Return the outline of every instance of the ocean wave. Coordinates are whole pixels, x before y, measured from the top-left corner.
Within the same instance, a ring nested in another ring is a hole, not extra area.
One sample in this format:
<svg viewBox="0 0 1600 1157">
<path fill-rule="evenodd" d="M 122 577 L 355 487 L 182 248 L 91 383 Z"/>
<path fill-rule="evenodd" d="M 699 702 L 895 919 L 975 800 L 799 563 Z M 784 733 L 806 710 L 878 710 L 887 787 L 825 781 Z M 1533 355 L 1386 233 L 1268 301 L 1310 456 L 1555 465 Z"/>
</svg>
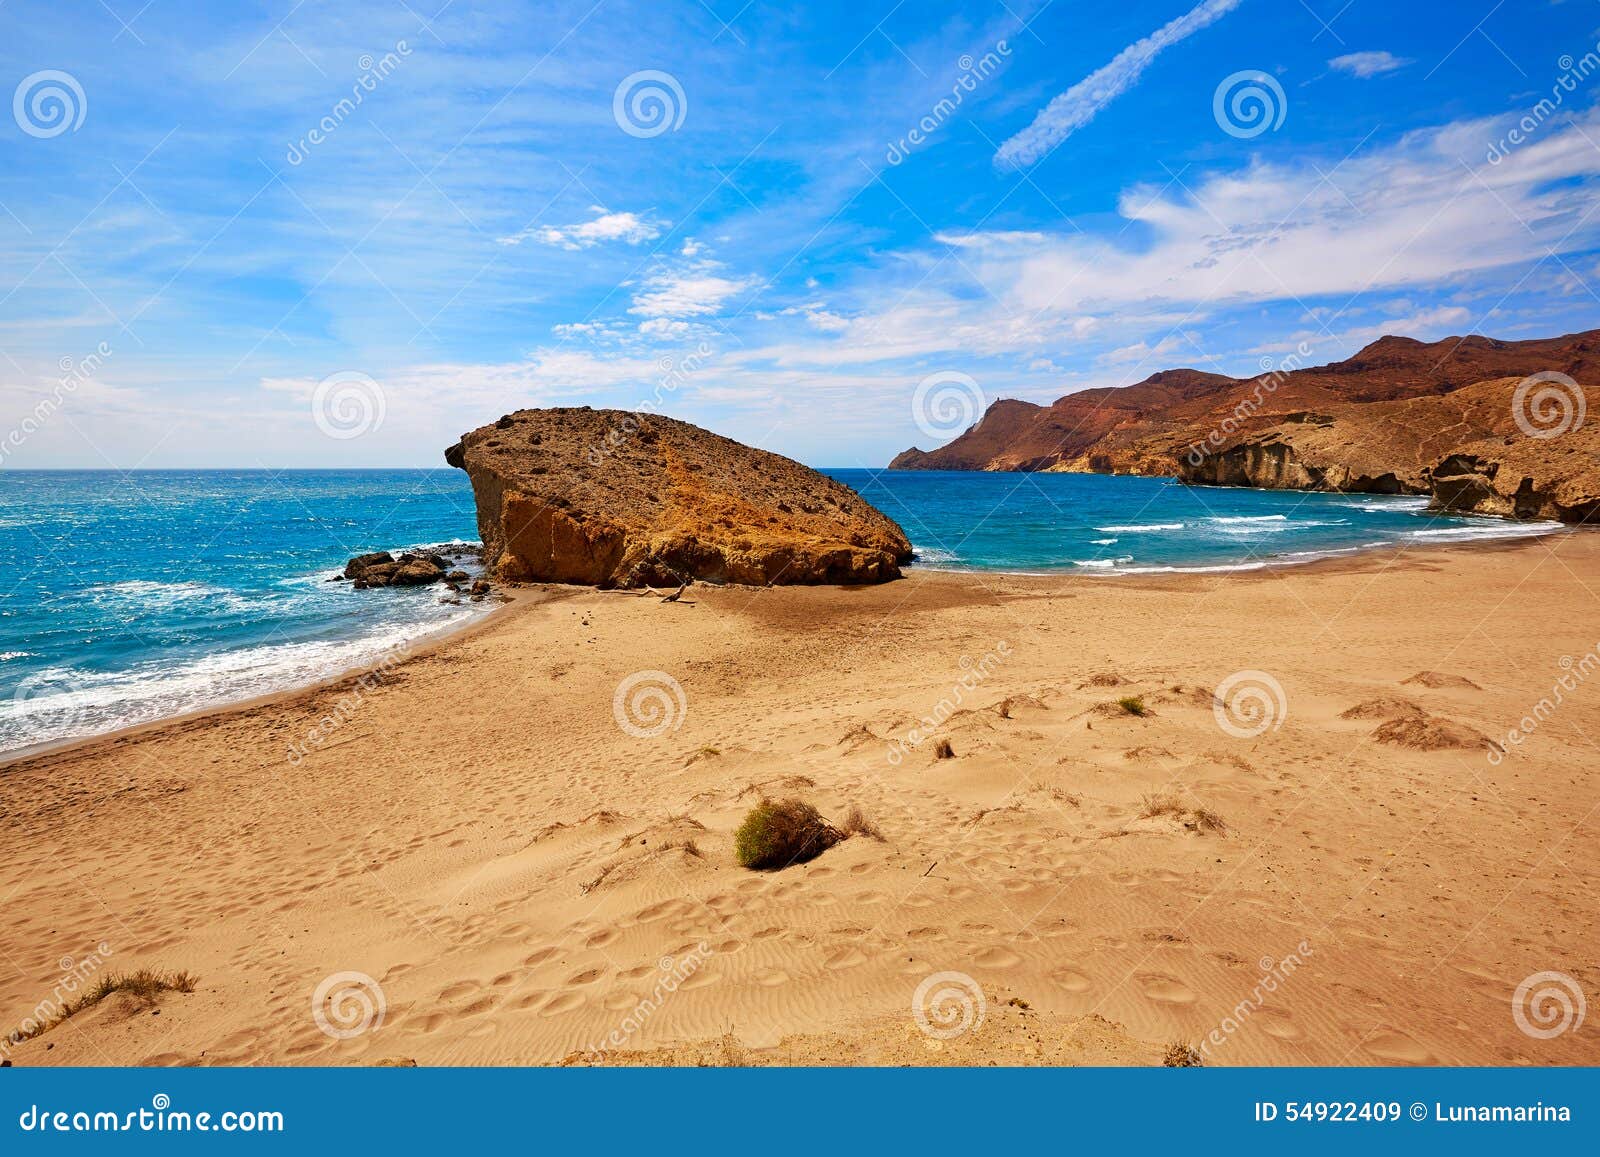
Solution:
<svg viewBox="0 0 1600 1157">
<path fill-rule="evenodd" d="M 959 561 L 959 556 L 953 551 L 936 547 L 924 547 L 913 544 L 913 550 L 918 562 L 935 565 L 943 563 L 950 563 Z"/>
<path fill-rule="evenodd" d="M 1099 539 L 1090 540 L 1092 545 L 1111 545 L 1116 544 L 1119 540 L 1115 537 Z"/>
<path fill-rule="evenodd" d="M 0 662 L 9 661 L 16 659 L 23 658 L 32 657 L 34 652 L 23 650 L 10 650 L 8 651 L 0 651 Z"/>
<path fill-rule="evenodd" d="M 1220 524 L 1255 523 L 1260 522 L 1279 522 L 1286 521 L 1289 516 L 1282 514 L 1272 514 L 1268 515 L 1228 516 L 1214 516 L 1208 519 L 1209 522 Z"/>
<path fill-rule="evenodd" d="M 1098 526 L 1094 528 L 1100 532 L 1110 534 L 1155 532 L 1184 529 L 1186 524 L 1182 522 L 1174 523 L 1159 523 Z"/>
<path fill-rule="evenodd" d="M 1563 524 L 1557 522 L 1507 523 L 1490 525 L 1468 525 L 1410 531 L 1405 533 L 1406 538 L 1414 541 L 1445 543 L 1538 537 L 1564 530 Z"/>
<path fill-rule="evenodd" d="M 1086 560 L 1074 561 L 1072 565 L 1079 567 L 1099 569 L 1112 568 L 1133 561 L 1133 556 L 1122 556 L 1114 559 Z"/>
<path fill-rule="evenodd" d="M 368 633 L 346 639 L 270 644 L 219 652 L 177 666 L 169 660 L 149 660 L 124 670 L 108 672 L 57 666 L 33 674 L 13 694 L 0 698 L 0 751 L 105 732 L 309 685 L 345 672 L 374 665 L 396 651 L 485 614 L 489 606 L 453 608 L 438 605 L 439 613 L 407 621 L 387 621 Z"/>
</svg>

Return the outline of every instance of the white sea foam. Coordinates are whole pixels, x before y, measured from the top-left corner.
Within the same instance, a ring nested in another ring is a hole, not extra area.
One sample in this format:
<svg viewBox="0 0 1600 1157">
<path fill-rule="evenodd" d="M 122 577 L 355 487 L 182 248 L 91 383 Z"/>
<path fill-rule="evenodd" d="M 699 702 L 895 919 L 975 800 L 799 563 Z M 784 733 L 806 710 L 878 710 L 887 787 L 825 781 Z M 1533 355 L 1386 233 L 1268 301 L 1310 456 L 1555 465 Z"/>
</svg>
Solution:
<svg viewBox="0 0 1600 1157">
<path fill-rule="evenodd" d="M 57 666 L 37 673 L 26 680 L 26 692 L 0 697 L 0 751 L 63 739 L 96 734 L 307 685 L 349 671 L 371 666 L 400 649 L 487 613 L 489 605 L 453 607 L 430 602 L 427 613 L 415 619 L 383 622 L 364 635 L 346 639 L 272 644 L 214 653 L 179 666 L 168 660 L 150 660 L 121 671 L 107 672 Z"/>
<path fill-rule="evenodd" d="M 1115 537 L 1110 538 L 1096 539 L 1090 541 L 1094 545 L 1111 545 L 1116 544 L 1119 540 Z"/>
<path fill-rule="evenodd" d="M 1268 522 L 1279 522 L 1286 521 L 1288 516 L 1283 514 L 1273 514 L 1269 515 L 1241 516 L 1212 516 L 1208 521 L 1219 524 L 1230 524 Z"/>
<path fill-rule="evenodd" d="M 1174 523 L 1160 523 L 1096 526 L 1095 530 L 1109 534 L 1157 532 L 1162 531 L 1184 529 L 1186 524 L 1182 522 Z"/>
</svg>

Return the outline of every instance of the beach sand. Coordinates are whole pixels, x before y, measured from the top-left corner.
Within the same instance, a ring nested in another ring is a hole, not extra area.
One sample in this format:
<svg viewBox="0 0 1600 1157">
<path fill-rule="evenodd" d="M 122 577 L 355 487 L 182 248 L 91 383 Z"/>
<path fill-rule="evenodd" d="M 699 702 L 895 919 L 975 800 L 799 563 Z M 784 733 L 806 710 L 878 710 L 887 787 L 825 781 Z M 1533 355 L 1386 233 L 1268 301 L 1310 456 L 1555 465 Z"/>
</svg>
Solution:
<svg viewBox="0 0 1600 1157">
<path fill-rule="evenodd" d="M 92 979 L 145 967 L 192 972 L 196 988 L 146 1002 L 118 994 L 7 1050 L 15 1064 L 1045 1063 L 1159 1064 L 1173 1042 L 1201 1049 L 1207 1064 L 1600 1063 L 1600 1019 L 1545 1037 L 1520 1028 L 1512 997 L 1525 978 L 1549 971 L 1600 995 L 1599 681 L 1588 673 L 1600 630 L 1600 536 L 1579 532 L 1505 547 L 1374 553 L 1338 563 L 1244 574 L 1115 579 L 920 574 L 873 588 L 691 588 L 680 601 L 571 588 L 527 588 L 485 627 L 432 648 L 355 695 L 349 681 L 19 759 L 0 768 L 0 896 L 5 896 L 0 1011 L 7 1032 L 56 996 L 66 974 Z M 837 824 L 856 806 L 883 836 L 854 835 L 807 864 L 761 874 L 736 866 L 732 832 L 762 794 L 808 799 Z M 1574 690 L 1503 757 L 1486 747 L 1551 695 L 1568 656 Z M 1265 717 L 1216 712 L 1216 688 L 1232 683 Z M 331 713 L 324 740 L 296 763 L 288 750 Z M 618 684 L 643 671 L 619 710 Z"/>
</svg>

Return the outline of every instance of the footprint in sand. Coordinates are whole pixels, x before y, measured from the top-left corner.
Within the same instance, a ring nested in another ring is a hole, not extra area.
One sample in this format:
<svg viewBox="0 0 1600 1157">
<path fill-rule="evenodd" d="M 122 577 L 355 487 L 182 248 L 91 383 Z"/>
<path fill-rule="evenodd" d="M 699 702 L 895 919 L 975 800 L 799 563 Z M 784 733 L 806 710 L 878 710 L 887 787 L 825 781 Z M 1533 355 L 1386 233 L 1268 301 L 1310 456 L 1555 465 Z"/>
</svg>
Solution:
<svg viewBox="0 0 1600 1157">
<path fill-rule="evenodd" d="M 623 970 L 619 971 L 617 975 L 619 979 L 628 980 L 637 979 L 655 972 L 659 966 L 655 964 L 642 964 Z"/>
<path fill-rule="evenodd" d="M 598 980 L 604 975 L 605 969 L 600 967 L 583 970 L 575 974 L 566 981 L 567 986 L 579 986 L 593 983 Z"/>
<path fill-rule="evenodd" d="M 1151 973 L 1138 975 L 1137 979 L 1144 994 L 1150 999 L 1161 1003 L 1178 1004 L 1192 1004 L 1197 999 L 1196 994 L 1182 982 L 1171 976 Z"/>
<path fill-rule="evenodd" d="M 558 955 L 562 950 L 557 946 L 548 946 L 540 949 L 523 958 L 522 964 L 526 967 L 533 967 L 543 963 Z"/>
<path fill-rule="evenodd" d="M 924 908 L 933 906 L 935 901 L 932 897 L 922 893 L 918 892 L 907 895 L 901 902 L 903 906 L 911 908 Z"/>
<path fill-rule="evenodd" d="M 789 974 L 780 969 L 770 968 L 757 971 L 753 977 L 756 983 L 765 987 L 776 987 L 787 983 L 790 979 Z"/>
<path fill-rule="evenodd" d="M 460 999 L 478 991 L 482 986 L 476 981 L 468 980 L 449 985 L 437 994 L 437 1000 L 444 1002 L 448 1002 Z"/>
<path fill-rule="evenodd" d="M 843 970 L 855 967 L 866 962 L 866 956 L 852 944 L 833 948 L 824 958 L 824 966 L 832 970 Z"/>
<path fill-rule="evenodd" d="M 1431 1063 L 1433 1058 L 1426 1048 L 1414 1039 L 1398 1031 L 1384 1031 L 1369 1037 L 1362 1045 L 1364 1050 L 1378 1059 L 1392 1063 L 1422 1065 Z"/>
<path fill-rule="evenodd" d="M 584 998 L 581 993 L 569 991 L 554 995 L 541 1009 L 539 1014 L 543 1017 L 549 1017 L 562 1014 L 577 1008 L 584 1003 Z"/>
<path fill-rule="evenodd" d="M 1278 1039 L 1289 1041 L 1298 1041 L 1304 1039 L 1305 1033 L 1293 1019 L 1286 1014 L 1268 1009 L 1263 1009 L 1256 1012 L 1257 1020 L 1263 1032 Z"/>
<path fill-rule="evenodd" d="M 931 926 L 923 926 L 909 930 L 906 934 L 907 940 L 918 941 L 940 941 L 946 939 L 947 935 L 943 929 Z"/>
<path fill-rule="evenodd" d="M 613 929 L 603 929 L 588 937 L 584 942 L 585 946 L 591 948 L 603 948 L 616 940 L 619 934 Z"/>
<path fill-rule="evenodd" d="M 884 903 L 887 897 L 884 892 L 869 890 L 856 893 L 852 898 L 853 903 L 860 905 Z"/>
<path fill-rule="evenodd" d="M 1072 993 L 1083 993 L 1089 991 L 1092 987 L 1092 981 L 1084 974 L 1070 967 L 1062 966 L 1048 973 L 1050 979 L 1059 986 Z"/>
<path fill-rule="evenodd" d="M 506 1007 L 514 1011 L 525 1011 L 541 1003 L 546 998 L 547 994 L 544 990 L 536 990 L 524 994 L 510 1001 Z"/>
<path fill-rule="evenodd" d="M 763 940 L 782 935 L 783 929 L 775 926 L 761 929 L 752 934 L 752 940 Z"/>
<path fill-rule="evenodd" d="M 491 995 L 486 995 L 461 1008 L 461 1016 L 476 1016 L 488 1012 L 498 1005 L 500 999 Z"/>
<path fill-rule="evenodd" d="M 700 969 L 679 985 L 679 991 L 702 988 L 719 983 L 722 979 L 720 974 L 706 969 Z"/>
<path fill-rule="evenodd" d="M 1013 967 L 1021 962 L 1021 957 L 1015 953 L 1003 947 L 990 947 L 979 952 L 974 956 L 974 960 L 983 967 L 994 969 L 1004 969 Z"/>
<path fill-rule="evenodd" d="M 612 1011 L 621 1011 L 634 1008 L 639 1004 L 642 998 L 634 993 L 620 990 L 611 993 L 604 997 L 600 1003 L 606 1009 Z"/>
</svg>

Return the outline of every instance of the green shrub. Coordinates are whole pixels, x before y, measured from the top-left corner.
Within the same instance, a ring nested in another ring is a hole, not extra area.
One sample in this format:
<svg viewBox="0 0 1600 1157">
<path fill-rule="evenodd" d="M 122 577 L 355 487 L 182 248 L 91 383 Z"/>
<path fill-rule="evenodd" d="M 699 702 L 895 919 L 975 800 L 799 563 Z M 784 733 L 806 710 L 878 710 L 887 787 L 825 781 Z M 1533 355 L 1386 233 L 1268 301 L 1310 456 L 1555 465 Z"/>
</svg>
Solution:
<svg viewBox="0 0 1600 1157">
<path fill-rule="evenodd" d="M 735 834 L 735 848 L 738 861 L 745 869 L 774 870 L 811 860 L 841 840 L 842 834 L 824 820 L 814 807 L 798 799 L 790 799 L 779 802 L 764 799 L 751 810 Z"/>
<path fill-rule="evenodd" d="M 1118 706 L 1125 712 L 1132 715 L 1142 717 L 1147 714 L 1148 710 L 1141 696 L 1129 696 L 1118 700 Z"/>
</svg>

